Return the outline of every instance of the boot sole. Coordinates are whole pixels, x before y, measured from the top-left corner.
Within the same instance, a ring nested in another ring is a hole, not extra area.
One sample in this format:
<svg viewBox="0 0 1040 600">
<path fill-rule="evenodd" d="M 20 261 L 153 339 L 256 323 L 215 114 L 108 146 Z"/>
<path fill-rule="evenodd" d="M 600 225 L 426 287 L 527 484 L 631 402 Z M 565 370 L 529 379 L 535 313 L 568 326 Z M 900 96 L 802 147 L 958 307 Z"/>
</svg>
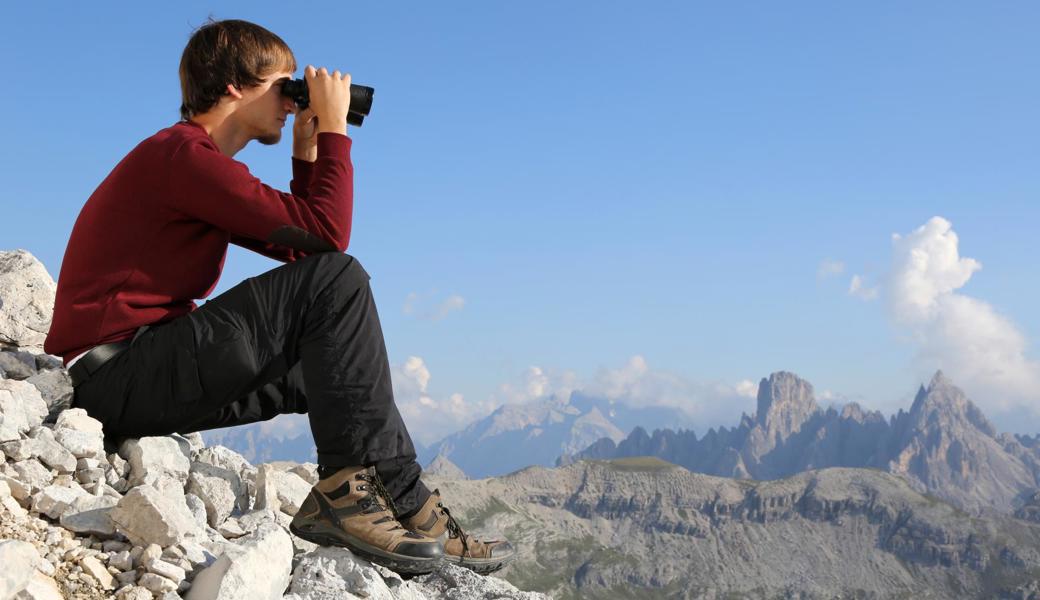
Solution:
<svg viewBox="0 0 1040 600">
<path fill-rule="evenodd" d="M 480 575 L 486 575 L 497 571 L 504 567 L 512 561 L 515 556 L 510 556 L 502 558 L 486 559 L 464 559 L 450 555 L 445 555 L 444 562 L 449 563 L 466 568 Z"/>
<path fill-rule="evenodd" d="M 399 573 L 414 574 L 426 574 L 437 570 L 444 562 L 443 556 L 432 558 L 411 557 L 386 551 L 366 543 L 340 530 L 328 526 L 323 523 L 315 523 L 308 529 L 303 529 L 293 522 L 289 528 L 293 534 L 307 541 L 323 546 L 333 546 L 346 548 L 359 557 Z"/>
</svg>

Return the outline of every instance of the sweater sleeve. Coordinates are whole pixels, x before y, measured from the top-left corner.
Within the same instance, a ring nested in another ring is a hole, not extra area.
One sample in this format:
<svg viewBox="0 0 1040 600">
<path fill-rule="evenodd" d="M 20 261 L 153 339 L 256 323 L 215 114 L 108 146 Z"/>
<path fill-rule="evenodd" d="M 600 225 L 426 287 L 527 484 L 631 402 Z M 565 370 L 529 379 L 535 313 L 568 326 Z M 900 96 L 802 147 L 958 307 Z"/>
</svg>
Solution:
<svg viewBox="0 0 1040 600">
<path fill-rule="evenodd" d="M 278 191 L 264 184 L 250 173 L 246 165 L 221 153 L 212 140 L 189 140 L 170 157 L 170 208 L 229 232 L 233 240 L 255 240 L 250 249 L 265 253 L 261 248 L 275 252 L 279 260 L 291 257 L 274 247 L 280 246 L 309 253 L 323 251 L 345 251 L 349 243 L 352 213 L 353 171 L 350 159 L 351 139 L 341 134 L 323 132 L 318 134 L 317 159 L 306 175 L 307 167 L 294 164 L 294 179 L 290 186 L 294 191 L 306 191 L 306 196 Z"/>
<path fill-rule="evenodd" d="M 308 190 L 312 175 L 314 163 L 293 157 L 291 160 L 292 164 L 293 178 L 290 183 L 290 189 L 293 195 L 303 198 L 308 198 Z"/>
</svg>

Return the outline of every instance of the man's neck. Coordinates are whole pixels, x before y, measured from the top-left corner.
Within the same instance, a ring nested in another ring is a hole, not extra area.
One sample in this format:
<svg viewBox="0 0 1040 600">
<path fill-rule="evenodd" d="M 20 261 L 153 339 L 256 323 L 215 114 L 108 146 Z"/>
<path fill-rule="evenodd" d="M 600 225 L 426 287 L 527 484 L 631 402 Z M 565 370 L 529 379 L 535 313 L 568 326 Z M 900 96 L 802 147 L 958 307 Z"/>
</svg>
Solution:
<svg viewBox="0 0 1040 600">
<path fill-rule="evenodd" d="M 223 154 L 232 157 L 245 146 L 250 140 L 248 133 L 241 129 L 230 114 L 219 112 L 211 111 L 207 113 L 192 117 L 190 121 L 199 125 L 209 134 Z"/>
</svg>

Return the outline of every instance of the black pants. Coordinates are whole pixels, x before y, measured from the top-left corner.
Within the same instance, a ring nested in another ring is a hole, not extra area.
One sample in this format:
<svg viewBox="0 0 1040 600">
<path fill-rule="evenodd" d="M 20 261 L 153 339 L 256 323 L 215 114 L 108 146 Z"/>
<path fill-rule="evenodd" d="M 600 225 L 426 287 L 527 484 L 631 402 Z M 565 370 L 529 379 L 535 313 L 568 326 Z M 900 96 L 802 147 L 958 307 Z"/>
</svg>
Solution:
<svg viewBox="0 0 1040 600">
<path fill-rule="evenodd" d="M 414 446 L 394 401 L 388 359 L 367 272 L 349 255 L 333 252 L 316 254 L 248 279 L 190 313 L 147 329 L 125 350 L 75 389 L 74 404 L 102 422 L 108 437 L 138 437 L 191 432 L 267 420 L 284 413 L 307 413 L 320 464 L 332 467 L 374 465 L 402 515 L 415 511 L 428 498 L 430 491 L 422 484 Z"/>
</svg>

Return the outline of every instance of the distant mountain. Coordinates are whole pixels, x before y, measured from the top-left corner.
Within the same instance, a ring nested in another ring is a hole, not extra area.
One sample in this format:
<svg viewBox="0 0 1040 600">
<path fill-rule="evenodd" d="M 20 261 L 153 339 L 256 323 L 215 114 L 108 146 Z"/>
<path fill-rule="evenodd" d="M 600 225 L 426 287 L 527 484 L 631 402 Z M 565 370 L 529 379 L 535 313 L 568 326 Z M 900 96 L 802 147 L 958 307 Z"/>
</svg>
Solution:
<svg viewBox="0 0 1040 600">
<path fill-rule="evenodd" d="M 576 453 L 598 439 L 604 438 L 620 441 L 626 435 L 606 417 L 595 402 L 585 401 L 579 406 L 564 400 L 554 398 L 525 404 L 501 406 L 490 415 L 430 446 L 419 461 L 424 465 L 439 455 L 447 458 L 470 477 L 479 478 L 503 474 L 531 465 L 552 465 L 559 455 Z"/>
<path fill-rule="evenodd" d="M 697 474 L 652 457 L 580 462 L 556 469 L 533 467 L 502 477 L 473 481 L 454 481 L 426 474 L 427 485 L 438 488 L 462 523 L 480 538 L 504 535 L 518 547 L 518 560 L 497 574 L 520 588 L 548 593 L 561 600 L 631 598 L 965 598 L 1035 598 L 1038 589 L 1036 564 L 1040 564 L 1040 524 L 1006 515 L 972 518 L 953 506 L 914 490 L 903 477 L 872 469 L 827 468 L 772 481 L 736 480 Z"/>
<path fill-rule="evenodd" d="M 711 430 L 699 440 L 693 431 L 655 430 L 652 436 L 639 427 L 621 442 L 605 436 L 574 457 L 563 457 L 562 464 L 579 458 L 598 459 L 638 456 L 655 456 L 697 472 L 728 477 L 772 480 L 812 469 L 835 466 L 877 468 L 906 477 L 917 490 L 938 496 L 973 514 L 1013 512 L 1036 489 L 1040 467 L 1040 440 L 1026 436 L 998 435 L 981 411 L 939 371 L 926 389 L 922 386 L 909 412 L 900 411 L 888 421 L 878 412 L 867 412 L 854 403 L 823 411 L 815 402 L 812 386 L 792 373 L 778 372 L 760 382 L 756 415 L 744 415 L 736 428 Z"/>
<path fill-rule="evenodd" d="M 201 432 L 206 445 L 221 445 L 236 451 L 253 464 L 278 461 L 306 462 L 317 463 L 317 455 L 313 438 L 309 430 L 291 437 L 266 434 L 262 433 L 262 422 L 252 424 Z M 415 441 L 417 453 L 423 456 L 427 448 Z"/>
</svg>

